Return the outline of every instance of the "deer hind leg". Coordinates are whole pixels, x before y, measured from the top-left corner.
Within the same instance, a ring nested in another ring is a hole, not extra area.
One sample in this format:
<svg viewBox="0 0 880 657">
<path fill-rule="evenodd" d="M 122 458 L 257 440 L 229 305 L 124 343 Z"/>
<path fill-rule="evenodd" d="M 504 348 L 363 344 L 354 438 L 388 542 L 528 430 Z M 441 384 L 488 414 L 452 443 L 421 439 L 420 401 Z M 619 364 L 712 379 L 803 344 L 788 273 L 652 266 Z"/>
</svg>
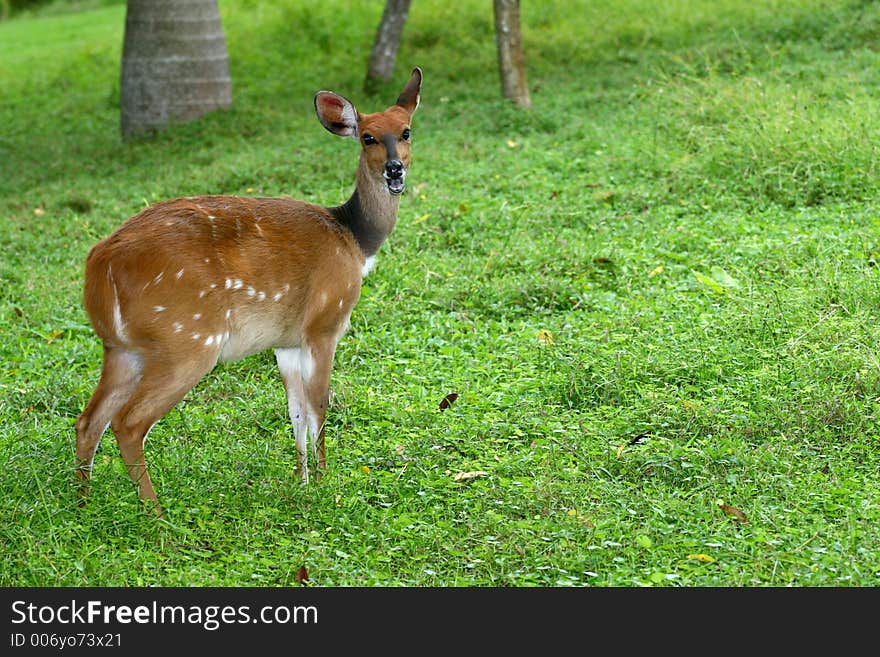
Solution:
<svg viewBox="0 0 880 657">
<path fill-rule="evenodd" d="M 139 383 L 141 366 L 140 360 L 136 353 L 121 348 L 104 346 L 102 374 L 98 385 L 85 409 L 76 422 L 76 476 L 80 483 L 80 493 L 85 495 L 88 491 L 87 483 L 90 478 L 95 454 L 101 439 L 112 418 L 129 399 Z"/>
<path fill-rule="evenodd" d="M 144 457 L 144 447 L 147 435 L 154 425 L 174 407 L 216 363 L 218 351 L 205 349 L 188 355 L 172 354 L 161 357 L 144 356 L 144 366 L 139 385 L 129 400 L 113 418 L 111 424 L 122 457 L 132 481 L 135 485 L 140 499 L 154 502 L 157 515 L 162 514 Z"/>
<path fill-rule="evenodd" d="M 288 409 L 294 433 L 298 458 L 297 471 L 303 483 L 309 483 L 308 462 L 309 437 L 311 439 L 311 451 L 318 464 L 318 469 L 315 476 L 316 480 L 320 479 L 321 473 L 326 467 L 324 444 L 324 421 L 326 412 L 330 373 L 335 345 L 315 341 L 298 348 L 276 349 L 276 358 L 286 390 L 288 402 Z"/>
</svg>

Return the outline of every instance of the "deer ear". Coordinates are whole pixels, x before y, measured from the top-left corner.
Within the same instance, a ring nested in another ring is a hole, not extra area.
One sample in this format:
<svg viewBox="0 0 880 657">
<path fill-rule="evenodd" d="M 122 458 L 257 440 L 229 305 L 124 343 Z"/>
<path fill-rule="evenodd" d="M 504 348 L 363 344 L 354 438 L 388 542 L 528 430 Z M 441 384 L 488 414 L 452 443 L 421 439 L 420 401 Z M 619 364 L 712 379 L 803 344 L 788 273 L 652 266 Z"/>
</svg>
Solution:
<svg viewBox="0 0 880 657">
<path fill-rule="evenodd" d="M 347 99 L 333 92 L 327 91 L 319 91 L 315 96 L 315 107 L 318 118 L 324 127 L 329 131 L 340 136 L 358 138 L 358 122 L 359 114 L 354 105 Z"/>
<path fill-rule="evenodd" d="M 412 72 L 410 79 L 397 99 L 396 104 L 407 110 L 410 114 L 414 113 L 418 106 L 420 101 L 420 90 L 422 79 L 422 71 L 420 67 L 415 67 Z"/>
</svg>

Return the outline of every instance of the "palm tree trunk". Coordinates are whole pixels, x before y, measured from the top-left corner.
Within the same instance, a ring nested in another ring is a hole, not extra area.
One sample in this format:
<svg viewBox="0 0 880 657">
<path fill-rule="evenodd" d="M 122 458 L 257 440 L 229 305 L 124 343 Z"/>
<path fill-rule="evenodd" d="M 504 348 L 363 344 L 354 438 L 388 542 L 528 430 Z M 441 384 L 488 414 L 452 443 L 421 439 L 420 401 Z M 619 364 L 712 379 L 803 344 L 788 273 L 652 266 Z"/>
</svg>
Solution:
<svg viewBox="0 0 880 657">
<path fill-rule="evenodd" d="M 402 34 L 408 15 L 411 0 L 387 0 L 385 8 L 374 40 L 365 83 L 365 89 L 369 92 L 375 91 L 382 82 L 389 82 L 392 76 Z"/>
<path fill-rule="evenodd" d="M 199 117 L 212 110 L 229 108 L 232 102 L 231 81 L 226 43 L 216 0 L 128 0 L 121 70 L 121 127 L 124 138 L 162 128 L 172 122 L 185 122 Z"/>
<path fill-rule="evenodd" d="M 527 108 L 531 106 L 531 102 L 525 72 L 525 60 L 522 48 L 522 41 L 520 23 L 520 0 L 494 0 L 494 7 L 496 34 L 496 40 L 503 96 L 513 101 L 521 107 Z"/>
</svg>

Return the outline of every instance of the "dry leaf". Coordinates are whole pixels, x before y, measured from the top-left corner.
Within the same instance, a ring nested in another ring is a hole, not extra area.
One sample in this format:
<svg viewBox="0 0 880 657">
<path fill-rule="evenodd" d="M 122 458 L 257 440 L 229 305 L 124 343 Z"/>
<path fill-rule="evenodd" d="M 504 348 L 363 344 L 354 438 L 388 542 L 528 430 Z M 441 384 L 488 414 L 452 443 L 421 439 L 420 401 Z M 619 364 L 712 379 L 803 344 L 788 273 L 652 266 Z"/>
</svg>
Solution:
<svg viewBox="0 0 880 657">
<path fill-rule="evenodd" d="M 737 522 L 746 523 L 749 521 L 743 511 L 735 507 L 729 505 L 725 503 L 721 503 L 720 507 L 723 512 L 733 517 Z"/>
<path fill-rule="evenodd" d="M 305 566 L 306 565 L 302 565 L 297 572 L 295 576 L 295 582 L 301 584 L 305 582 L 308 582 L 309 578 L 308 572 Z"/>
<path fill-rule="evenodd" d="M 716 561 L 714 558 L 708 555 L 700 553 L 701 554 L 691 554 L 687 555 L 687 559 L 694 559 L 704 563 L 711 563 Z"/>
<path fill-rule="evenodd" d="M 459 396 L 458 393 L 449 393 L 440 401 L 439 407 L 442 411 L 450 407 L 452 403 L 456 401 Z"/>
<path fill-rule="evenodd" d="M 552 333 L 548 330 L 542 329 L 537 332 L 537 339 L 544 344 L 554 344 L 554 339 Z"/>
<path fill-rule="evenodd" d="M 36 216 L 41 216 L 45 214 L 45 213 L 44 209 L 40 207 L 36 207 L 33 211 Z"/>
<path fill-rule="evenodd" d="M 489 473 L 485 471 L 471 471 L 469 472 L 460 472 L 456 474 L 453 478 L 456 482 L 468 481 L 475 478 L 483 476 L 487 476 Z"/>
</svg>

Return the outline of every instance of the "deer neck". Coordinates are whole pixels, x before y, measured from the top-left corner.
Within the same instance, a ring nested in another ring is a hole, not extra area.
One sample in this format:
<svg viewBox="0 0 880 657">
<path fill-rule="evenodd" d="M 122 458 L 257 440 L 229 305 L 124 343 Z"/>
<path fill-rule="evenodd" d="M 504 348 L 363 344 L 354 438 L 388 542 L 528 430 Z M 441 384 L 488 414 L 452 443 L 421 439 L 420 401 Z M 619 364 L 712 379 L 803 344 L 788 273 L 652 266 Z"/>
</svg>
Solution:
<svg viewBox="0 0 880 657">
<path fill-rule="evenodd" d="M 356 187 L 350 198 L 342 205 L 328 209 L 339 222 L 350 229 L 366 258 L 374 256 L 396 225 L 399 205 L 399 196 L 390 194 L 384 181 L 369 174 L 363 155 L 358 170 Z"/>
</svg>

